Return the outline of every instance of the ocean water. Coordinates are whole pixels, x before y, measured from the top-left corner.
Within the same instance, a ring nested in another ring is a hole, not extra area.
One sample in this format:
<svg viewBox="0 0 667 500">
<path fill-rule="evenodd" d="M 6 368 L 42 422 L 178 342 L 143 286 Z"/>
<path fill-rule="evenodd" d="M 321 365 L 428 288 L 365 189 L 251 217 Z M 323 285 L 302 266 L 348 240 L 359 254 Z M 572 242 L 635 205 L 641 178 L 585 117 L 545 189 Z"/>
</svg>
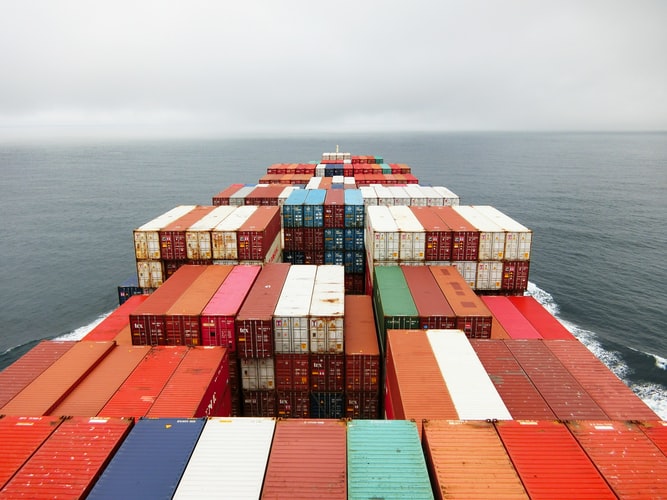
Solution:
<svg viewBox="0 0 667 500">
<path fill-rule="evenodd" d="M 667 417 L 667 133 L 477 133 L 408 134 L 242 138 L 218 140 L 110 141 L 15 143 L 0 142 L 1 269 L 0 294 L 0 370 L 45 338 L 80 338 L 117 306 L 117 285 L 135 273 L 132 229 L 179 204 L 211 204 L 211 197 L 232 183 L 256 183 L 271 163 L 317 161 L 323 152 L 336 150 L 382 156 L 389 163 L 407 163 L 422 184 L 445 185 L 459 195 L 463 204 L 491 204 L 534 230 L 529 292 L 537 298 L 665 420 Z"/>
</svg>

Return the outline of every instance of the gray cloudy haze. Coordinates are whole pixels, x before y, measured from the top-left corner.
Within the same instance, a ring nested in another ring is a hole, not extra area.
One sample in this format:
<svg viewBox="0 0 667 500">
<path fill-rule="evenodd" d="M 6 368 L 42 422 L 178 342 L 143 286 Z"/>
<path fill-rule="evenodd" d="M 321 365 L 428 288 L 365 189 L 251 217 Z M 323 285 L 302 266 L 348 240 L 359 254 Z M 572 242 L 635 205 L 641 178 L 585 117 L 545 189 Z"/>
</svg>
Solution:
<svg viewBox="0 0 667 500">
<path fill-rule="evenodd" d="M 349 1 L 325 2 L 293 0 L 275 1 L 0 0 L 0 137 L 75 136 L 209 136 L 244 133 L 424 130 L 667 130 L 667 3 L 663 0 L 532 0 L 475 0 Z"/>
</svg>

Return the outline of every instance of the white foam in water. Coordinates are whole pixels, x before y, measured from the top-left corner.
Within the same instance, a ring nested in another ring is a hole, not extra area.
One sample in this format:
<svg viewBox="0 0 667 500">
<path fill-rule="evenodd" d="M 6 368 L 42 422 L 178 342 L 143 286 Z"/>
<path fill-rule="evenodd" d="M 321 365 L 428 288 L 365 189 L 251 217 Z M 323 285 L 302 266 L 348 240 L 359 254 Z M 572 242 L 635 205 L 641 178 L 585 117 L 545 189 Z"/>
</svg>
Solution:
<svg viewBox="0 0 667 500">
<path fill-rule="evenodd" d="M 667 387 L 660 384 L 648 383 L 638 384 L 634 383 L 627 378 L 632 371 L 628 365 L 624 362 L 619 353 L 604 349 L 597 339 L 597 334 L 591 331 L 583 329 L 572 323 L 558 317 L 559 308 L 551 295 L 529 281 L 527 294 L 532 296 L 555 317 L 580 341 L 636 394 L 663 420 L 667 420 Z M 656 367 L 667 370 L 667 359 L 648 353 L 644 353 L 655 358 Z"/>
<path fill-rule="evenodd" d="M 110 311 L 103 314 L 89 324 L 78 328 L 68 333 L 61 335 L 54 340 L 59 340 L 74 341 L 82 339 L 84 337 L 105 319 L 114 311 Z"/>
</svg>

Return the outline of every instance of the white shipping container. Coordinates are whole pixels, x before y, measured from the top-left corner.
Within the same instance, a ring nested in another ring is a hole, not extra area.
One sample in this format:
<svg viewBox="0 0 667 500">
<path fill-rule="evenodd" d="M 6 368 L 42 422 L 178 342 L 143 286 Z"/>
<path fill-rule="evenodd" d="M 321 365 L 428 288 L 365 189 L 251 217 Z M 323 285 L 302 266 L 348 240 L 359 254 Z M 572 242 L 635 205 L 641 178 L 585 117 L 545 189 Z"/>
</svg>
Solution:
<svg viewBox="0 0 667 500">
<path fill-rule="evenodd" d="M 392 194 L 390 190 L 387 186 L 376 184 L 372 184 L 373 187 L 376 193 L 378 200 L 378 205 L 389 206 L 394 205 L 394 199 Z"/>
<path fill-rule="evenodd" d="M 398 227 L 388 207 L 383 205 L 369 206 L 366 209 L 366 220 L 365 243 L 367 245 L 369 256 L 371 261 L 398 261 L 399 257 L 399 252 L 400 236 Z"/>
<path fill-rule="evenodd" d="M 426 234 L 424 228 L 412 211 L 408 206 L 399 205 L 389 207 L 389 210 L 398 228 L 400 241 L 399 246 L 399 261 L 408 261 L 423 260 L 425 257 L 425 244 Z"/>
<path fill-rule="evenodd" d="M 361 192 L 364 203 L 365 206 L 374 205 L 378 205 L 378 201 L 377 194 L 374 188 L 368 185 L 364 185 L 359 188 Z"/>
<path fill-rule="evenodd" d="M 411 200 L 410 196 L 405 189 L 401 186 L 388 186 L 389 191 L 392 195 L 393 201 L 392 205 L 399 206 L 399 205 L 408 206 L 411 204 Z"/>
<path fill-rule="evenodd" d="M 344 176 L 344 184 L 345 188 L 354 188 L 356 187 L 356 183 L 355 178 L 350 176 L 346 176 L 345 178 Z"/>
<path fill-rule="evenodd" d="M 421 188 L 426 198 L 427 206 L 444 206 L 444 199 L 443 195 L 437 192 L 436 189 L 431 186 L 422 186 Z"/>
<path fill-rule="evenodd" d="M 243 390 L 271 390 L 275 389 L 275 379 L 274 362 L 273 358 L 241 358 L 241 372 L 242 386 Z"/>
<path fill-rule="evenodd" d="M 212 259 L 212 248 L 211 231 L 237 208 L 233 206 L 218 206 L 186 230 L 186 245 L 187 259 L 195 259 L 208 260 Z"/>
<path fill-rule="evenodd" d="M 479 261 L 477 265 L 476 285 L 474 288 L 477 290 L 498 290 L 502 288 L 503 261 Z"/>
<path fill-rule="evenodd" d="M 326 166 L 323 164 L 318 164 L 315 169 L 315 176 L 318 177 L 325 177 L 326 171 Z"/>
<path fill-rule="evenodd" d="M 471 288 L 476 288 L 478 261 L 453 261 L 449 263 L 451 266 L 455 267 Z"/>
<path fill-rule="evenodd" d="M 274 347 L 276 353 L 309 353 L 309 313 L 317 269 L 316 265 L 296 265 L 290 267 L 273 315 L 274 331 Z"/>
<path fill-rule="evenodd" d="M 207 421 L 180 480 L 173 499 L 185 500 L 186 499 L 199 500 L 203 498 L 219 498 L 224 492 L 224 497 L 237 499 L 248 498 L 256 499 L 260 497 L 275 427 L 275 420 L 268 418 L 212 418 Z"/>
<path fill-rule="evenodd" d="M 427 336 L 438 365 L 459 417 L 462 420 L 485 420 L 489 419 L 506 420 L 512 420 L 511 415 L 470 343 L 464 332 L 460 330 L 440 330 L 432 329 L 427 331 Z"/>
<path fill-rule="evenodd" d="M 146 223 L 134 230 L 135 256 L 137 260 L 158 260 L 161 258 L 159 230 L 168 225 L 177 219 L 185 215 L 194 209 L 196 205 L 182 205 L 176 207 Z"/>
<path fill-rule="evenodd" d="M 163 262 L 160 260 L 149 260 L 145 261 L 137 261 L 137 268 L 138 286 L 142 288 L 158 288 L 164 281 L 164 271 Z"/>
<path fill-rule="evenodd" d="M 256 205 L 239 206 L 211 231 L 213 259 L 222 260 L 238 260 L 237 231 L 257 209 Z"/>
<path fill-rule="evenodd" d="M 343 184 L 344 180 L 344 177 L 341 175 L 335 175 L 333 176 L 332 177 L 332 184 Z"/>
<path fill-rule="evenodd" d="M 486 205 L 480 205 L 475 208 L 492 220 L 493 220 L 506 231 L 505 256 L 505 260 L 529 260 L 531 251 L 532 239 L 532 231 L 515 220 L 494 207 Z"/>
<path fill-rule="evenodd" d="M 443 204 L 446 206 L 456 206 L 460 204 L 460 200 L 458 195 L 457 195 L 447 188 L 443 186 L 435 186 L 434 188 L 437 192 L 443 196 Z"/>
<path fill-rule="evenodd" d="M 504 256 L 505 242 L 505 232 L 503 228 L 480 212 L 476 210 L 474 206 L 467 205 L 453 206 L 453 209 L 464 218 L 472 225 L 480 231 L 479 238 L 479 247 L 478 260 L 503 260 Z"/>
<path fill-rule="evenodd" d="M 340 354 L 344 353 L 343 334 L 345 290 L 345 280 L 344 267 L 335 265 L 324 265 L 318 266 L 310 308 L 309 332 L 310 346 L 310 352 L 317 353 L 327 353 Z"/>
<path fill-rule="evenodd" d="M 257 187 L 260 186 L 259 185 L 248 186 L 244 186 L 234 193 L 229 197 L 229 205 L 238 206 L 243 206 L 245 202 L 245 197 Z"/>
<path fill-rule="evenodd" d="M 403 187 L 410 198 L 410 206 L 427 206 L 427 199 L 423 191 L 421 186 L 417 184 L 409 184 Z"/>
<path fill-rule="evenodd" d="M 307 184 L 306 183 L 305 189 L 318 189 L 320 185 L 322 178 L 321 176 L 314 176 L 316 177 L 311 177 Z"/>
</svg>

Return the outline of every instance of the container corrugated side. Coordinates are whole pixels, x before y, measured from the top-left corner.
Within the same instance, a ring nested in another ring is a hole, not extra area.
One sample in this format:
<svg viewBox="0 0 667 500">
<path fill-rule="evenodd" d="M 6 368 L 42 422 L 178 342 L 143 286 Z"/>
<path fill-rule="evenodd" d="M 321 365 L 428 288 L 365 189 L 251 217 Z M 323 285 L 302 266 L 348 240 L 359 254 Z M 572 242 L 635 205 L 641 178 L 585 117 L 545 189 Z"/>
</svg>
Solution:
<svg viewBox="0 0 667 500">
<path fill-rule="evenodd" d="M 428 499 L 434 498 L 416 424 L 407 420 L 353 420 L 348 422 L 347 435 L 347 455 L 348 499 L 391 498 Z"/>
<path fill-rule="evenodd" d="M 259 206 L 255 212 L 249 217 L 237 231 L 238 243 L 238 259 L 248 261 L 264 261 L 271 247 L 280 233 L 281 226 L 280 209 L 276 206 Z"/>
<path fill-rule="evenodd" d="M 213 418 L 206 422 L 200 437 L 194 449 L 173 497 L 175 499 L 189 499 L 214 498 L 222 496 L 229 498 L 259 498 L 260 496 L 275 427 L 274 419 L 240 418 L 219 419 Z"/>
<path fill-rule="evenodd" d="M 381 352 L 384 352 L 386 345 L 386 332 L 390 329 L 408 329 L 419 328 L 419 315 L 401 268 L 396 266 L 380 266 L 373 269 L 375 276 L 373 290 L 373 297 L 377 320 Z"/>
<path fill-rule="evenodd" d="M 238 230 L 258 208 L 255 206 L 238 206 L 234 211 L 211 230 L 212 248 L 212 258 L 215 260 L 238 260 Z"/>
<path fill-rule="evenodd" d="M 186 232 L 186 255 L 188 259 L 195 260 L 209 260 L 213 259 L 211 232 L 214 228 L 235 210 L 235 207 L 229 206 L 219 206 L 188 228 Z"/>
<path fill-rule="evenodd" d="M 479 251 L 477 259 L 481 261 L 492 260 L 502 260 L 505 258 L 504 253 L 506 238 L 506 234 L 503 228 L 493 220 L 487 217 L 473 206 L 469 205 L 460 205 L 453 207 L 456 212 L 463 217 L 470 223 L 479 230 Z"/>
<path fill-rule="evenodd" d="M 171 498 L 174 494 L 185 469 L 202 432 L 205 423 L 205 419 L 139 419 L 108 465 L 90 493 L 89 499 L 114 499 Z M 220 471 L 210 475 L 215 477 Z"/>
<path fill-rule="evenodd" d="M 638 427 L 646 434 L 657 447 L 661 449 L 663 453 L 667 456 L 667 421 L 653 420 L 655 421 L 648 421 L 637 423 Z"/>
<path fill-rule="evenodd" d="M 423 439 L 425 454 L 433 484 L 435 496 L 440 499 L 458 499 L 467 500 L 477 498 L 519 499 L 528 497 L 521 481 L 492 423 L 481 421 L 462 421 L 441 420 L 423 422 Z"/>
<path fill-rule="evenodd" d="M 422 189 L 422 187 L 416 184 L 411 184 L 403 187 L 408 195 L 410 200 L 409 206 L 427 206 L 427 200 Z"/>
<path fill-rule="evenodd" d="M 324 498 L 331 499 L 347 499 L 347 430 L 345 421 L 299 419 L 297 420 L 282 420 L 277 422 L 267 466 L 261 495 L 261 499 L 303 498 L 308 499 Z"/>
<path fill-rule="evenodd" d="M 62 422 L 60 418 L 49 416 L 21 417 L 13 416 L 6 416 L 0 419 L 0 442 L 2 442 L 2 453 L 0 453 L 0 490 L 24 464 Z"/>
<path fill-rule="evenodd" d="M 493 220 L 506 231 L 505 255 L 505 259 L 512 260 L 530 260 L 532 241 L 532 231 L 509 216 L 494 207 L 486 205 L 477 205 L 476 209 Z"/>
<path fill-rule="evenodd" d="M 275 343 L 275 352 L 285 354 L 291 353 L 298 354 L 308 353 L 310 349 L 309 338 L 309 313 L 317 271 L 317 266 L 311 265 L 295 265 L 290 268 L 287 275 L 273 314 L 273 328 Z"/>
<path fill-rule="evenodd" d="M 557 319 L 532 296 L 510 296 L 509 300 L 524 316 L 528 320 L 544 339 L 576 340 L 575 336 Z"/>
<path fill-rule="evenodd" d="M 50 436 L 5 486 L 0 494 L 3 498 L 84 498 L 128 433 L 133 423 L 131 419 L 119 418 L 106 419 L 95 417 L 73 417 L 64 421 Z"/>
<path fill-rule="evenodd" d="M 401 186 L 388 186 L 389 191 L 393 198 L 393 206 L 409 206 L 411 203 L 411 198 L 405 189 Z"/>
<path fill-rule="evenodd" d="M 542 337 L 536 329 L 511 302 L 508 297 L 502 296 L 483 296 L 480 298 L 512 339 L 542 339 Z"/>
<path fill-rule="evenodd" d="M 400 236 L 398 227 L 387 206 L 377 205 L 369 205 L 366 209 L 366 234 L 365 239 L 367 247 L 368 260 L 370 266 L 375 261 L 398 261 L 399 257 L 399 252 Z"/>
<path fill-rule="evenodd" d="M 449 189 L 443 186 L 435 186 L 434 188 L 443 198 L 443 204 L 447 206 L 456 206 L 460 204 L 460 199 L 458 195 Z"/>
<path fill-rule="evenodd" d="M 13 415 L 26 415 L 30 416 L 47 415 L 104 359 L 114 347 L 114 341 L 98 342 L 81 341 L 78 342 L 20 392 L 16 396 L 0 409 L 0 414 Z"/>
<path fill-rule="evenodd" d="M 424 194 L 426 198 L 426 202 L 427 206 L 441 206 L 445 205 L 445 200 L 443 194 L 438 192 L 434 187 L 430 186 L 421 186 L 421 189 Z"/>
<path fill-rule="evenodd" d="M 159 230 L 193 210 L 196 205 L 180 205 L 166 212 L 137 228 L 134 231 L 135 256 L 137 260 L 159 260 L 161 257 L 161 247 L 160 243 Z"/>
<path fill-rule="evenodd" d="M 344 317 L 345 295 L 345 274 L 343 266 L 329 265 L 322 265 L 317 267 L 317 272 L 315 278 L 308 316 L 309 320 L 308 330 L 309 334 L 309 347 L 311 353 L 344 354 Z"/>
<path fill-rule="evenodd" d="M 399 261 L 423 261 L 425 258 L 425 232 L 424 228 L 408 206 L 403 205 L 389 206 L 389 210 L 399 230 Z"/>
<path fill-rule="evenodd" d="M 151 348 L 147 346 L 117 346 L 50 412 L 51 415 L 62 416 L 86 416 L 97 415 L 121 385 L 145 357 Z"/>
<path fill-rule="evenodd" d="M 512 417 L 463 331 L 457 330 L 444 330 L 428 329 L 426 334 L 455 407 L 459 418 L 463 420 L 508 420 Z"/>
<path fill-rule="evenodd" d="M 380 387 L 380 353 L 373 311 L 372 298 L 367 295 L 345 295 L 344 339 L 346 391 L 378 391 Z"/>
<path fill-rule="evenodd" d="M 101 322 L 96 326 L 87 334 L 83 338 L 83 340 L 94 341 L 114 340 L 117 335 L 126 327 L 130 325 L 130 314 L 136 310 L 144 301 L 148 299 L 149 295 L 132 295 L 123 304 L 118 307 Z"/>
<path fill-rule="evenodd" d="M 44 340 L 39 343 L 20 358 L 0 372 L 0 408 L 6 404 L 33 381 L 50 366 L 76 344 L 74 341 L 60 341 Z"/>
<path fill-rule="evenodd" d="M 419 327 L 425 329 L 429 328 L 442 329 L 452 329 L 456 328 L 456 316 L 430 271 L 426 266 L 400 266 L 413 299 L 418 312 L 419 320 Z"/>
<path fill-rule="evenodd" d="M 554 421 L 517 420 L 513 421 L 502 421 L 495 424 L 498 433 L 530 498 L 542 498 L 573 499 L 577 498 L 602 499 L 611 499 L 616 498 L 605 480 L 564 424 Z"/>
</svg>

